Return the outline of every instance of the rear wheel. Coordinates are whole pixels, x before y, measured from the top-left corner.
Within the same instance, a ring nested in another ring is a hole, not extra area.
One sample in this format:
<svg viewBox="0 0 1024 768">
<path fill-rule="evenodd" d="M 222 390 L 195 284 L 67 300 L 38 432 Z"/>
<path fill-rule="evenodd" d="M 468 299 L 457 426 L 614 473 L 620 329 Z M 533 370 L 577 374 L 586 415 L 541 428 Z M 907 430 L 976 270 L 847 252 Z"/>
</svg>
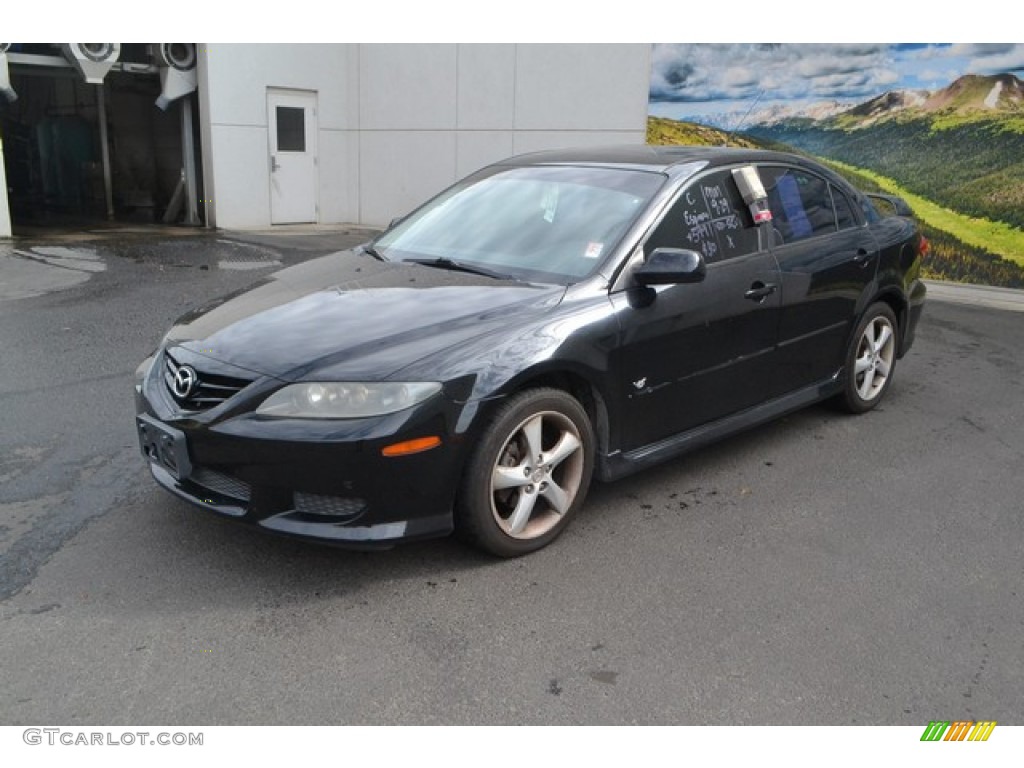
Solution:
<svg viewBox="0 0 1024 768">
<path fill-rule="evenodd" d="M 558 536 L 584 501 L 593 470 L 594 450 L 593 428 L 582 406 L 565 391 L 544 388 L 528 390 L 510 397 L 493 417 L 480 444 L 470 459 L 463 481 L 456 509 L 457 531 L 472 543 L 496 555 L 507 557 L 523 555 L 541 548 Z"/>
<path fill-rule="evenodd" d="M 891 382 L 896 362 L 897 340 L 897 323 L 894 312 L 887 304 L 880 302 L 869 307 L 855 333 L 846 357 L 846 382 L 840 403 L 851 413 L 862 413 L 874 407 L 881 401 Z"/>
</svg>

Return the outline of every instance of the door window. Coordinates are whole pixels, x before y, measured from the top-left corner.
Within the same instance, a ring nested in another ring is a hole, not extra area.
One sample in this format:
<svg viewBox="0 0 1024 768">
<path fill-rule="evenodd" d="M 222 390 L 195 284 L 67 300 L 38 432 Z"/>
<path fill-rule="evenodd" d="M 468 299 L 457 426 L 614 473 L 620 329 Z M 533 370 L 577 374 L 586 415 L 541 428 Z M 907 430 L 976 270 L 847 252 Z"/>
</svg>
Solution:
<svg viewBox="0 0 1024 768">
<path fill-rule="evenodd" d="M 773 219 L 772 223 L 779 239 L 785 244 L 836 231 L 836 216 L 827 182 L 818 176 L 798 170 L 781 166 L 762 166 L 759 170 L 762 182 L 766 190 Z"/>
<path fill-rule="evenodd" d="M 305 152 L 305 131 L 304 120 L 305 110 L 301 108 L 276 106 L 277 151 L 284 151 Z"/>
<path fill-rule="evenodd" d="M 853 227 L 857 225 L 852 206 L 847 196 L 834 185 L 829 184 L 836 216 L 838 228 L 841 230 Z"/>
<path fill-rule="evenodd" d="M 726 170 L 711 173 L 698 179 L 686 188 L 645 243 L 645 254 L 651 253 L 655 248 L 664 247 L 691 249 L 702 253 L 706 261 L 710 263 L 752 253 L 759 249 L 759 235 L 748 209 L 743 202 L 730 171 Z"/>
</svg>

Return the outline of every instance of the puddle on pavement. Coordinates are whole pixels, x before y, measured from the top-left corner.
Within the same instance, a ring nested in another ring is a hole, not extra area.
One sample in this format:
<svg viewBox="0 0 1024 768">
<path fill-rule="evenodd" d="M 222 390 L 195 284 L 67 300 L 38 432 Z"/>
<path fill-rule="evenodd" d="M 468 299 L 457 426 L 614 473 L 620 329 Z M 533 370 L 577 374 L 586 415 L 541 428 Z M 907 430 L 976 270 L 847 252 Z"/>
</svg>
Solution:
<svg viewBox="0 0 1024 768">
<path fill-rule="evenodd" d="M 107 266 L 97 251 L 91 248 L 58 246 L 37 246 L 17 248 L 12 245 L 0 244 L 0 300 L 28 298 L 71 288 L 88 280 L 93 273 L 105 271 Z"/>
<path fill-rule="evenodd" d="M 107 267 L 97 252 L 89 248 L 75 248 L 63 246 L 37 246 L 24 250 L 16 250 L 15 253 L 24 257 L 42 261 L 53 266 L 75 269 L 91 272 L 105 271 Z"/>
<path fill-rule="evenodd" d="M 218 239 L 217 243 L 228 248 L 229 252 L 225 257 L 218 259 L 217 264 L 218 268 L 227 270 L 246 271 L 280 266 L 281 262 L 274 252 L 260 246 L 247 244 L 243 245 L 228 240 Z"/>
<path fill-rule="evenodd" d="M 263 269 L 282 265 L 279 260 L 260 261 L 238 260 L 220 260 L 217 264 L 218 268 L 228 270 L 236 270 L 241 271 Z"/>
<path fill-rule="evenodd" d="M 156 263 L 163 267 L 192 268 L 203 270 L 217 269 L 236 271 L 247 271 L 280 267 L 282 263 L 279 253 L 270 248 L 255 244 L 241 243 L 225 239 L 202 236 L 137 243 L 127 242 L 114 243 L 110 245 L 112 256 L 133 260 L 137 263 Z"/>
<path fill-rule="evenodd" d="M 205 237 L 183 238 L 154 242 L 133 242 L 127 241 L 104 243 L 102 249 L 65 245 L 46 245 L 18 246 L 0 243 L 0 300 L 29 298 L 72 288 L 85 282 L 95 273 L 107 270 L 107 258 L 127 258 L 139 263 L 154 263 L 166 266 L 207 270 L 212 268 L 231 271 L 251 271 L 277 268 L 282 265 L 278 252 L 263 246 Z"/>
</svg>

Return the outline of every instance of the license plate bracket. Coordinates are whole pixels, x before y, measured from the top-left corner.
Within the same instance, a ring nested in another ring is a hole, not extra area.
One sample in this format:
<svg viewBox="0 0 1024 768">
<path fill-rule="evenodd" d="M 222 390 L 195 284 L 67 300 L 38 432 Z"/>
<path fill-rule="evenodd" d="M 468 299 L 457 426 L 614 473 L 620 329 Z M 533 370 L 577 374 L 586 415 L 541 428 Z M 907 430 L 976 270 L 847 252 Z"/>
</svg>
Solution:
<svg viewBox="0 0 1024 768">
<path fill-rule="evenodd" d="M 146 414 L 141 414 L 136 417 L 137 432 L 142 453 L 148 460 L 167 471 L 178 480 L 186 478 L 193 472 L 187 445 L 187 439 L 184 433 L 161 423 Z"/>
</svg>

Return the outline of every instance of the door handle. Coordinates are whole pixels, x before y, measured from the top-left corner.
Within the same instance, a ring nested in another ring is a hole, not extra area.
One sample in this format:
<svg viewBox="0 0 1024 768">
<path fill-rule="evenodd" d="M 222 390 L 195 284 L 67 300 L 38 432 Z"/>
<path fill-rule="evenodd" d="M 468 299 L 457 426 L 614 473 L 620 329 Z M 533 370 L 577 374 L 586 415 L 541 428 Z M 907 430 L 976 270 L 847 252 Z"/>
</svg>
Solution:
<svg viewBox="0 0 1024 768">
<path fill-rule="evenodd" d="M 280 167 L 276 159 L 276 156 L 271 155 L 271 171 L 276 172 Z"/>
<path fill-rule="evenodd" d="M 760 281 L 756 281 L 744 295 L 746 299 L 754 301 L 758 303 L 762 303 L 766 297 L 770 295 L 776 291 L 778 285 L 771 283 L 764 283 Z"/>
<path fill-rule="evenodd" d="M 853 258 L 853 262 L 861 266 L 864 266 L 869 263 L 875 254 L 875 251 L 870 251 L 864 248 L 859 248 L 856 252 Z"/>
</svg>

